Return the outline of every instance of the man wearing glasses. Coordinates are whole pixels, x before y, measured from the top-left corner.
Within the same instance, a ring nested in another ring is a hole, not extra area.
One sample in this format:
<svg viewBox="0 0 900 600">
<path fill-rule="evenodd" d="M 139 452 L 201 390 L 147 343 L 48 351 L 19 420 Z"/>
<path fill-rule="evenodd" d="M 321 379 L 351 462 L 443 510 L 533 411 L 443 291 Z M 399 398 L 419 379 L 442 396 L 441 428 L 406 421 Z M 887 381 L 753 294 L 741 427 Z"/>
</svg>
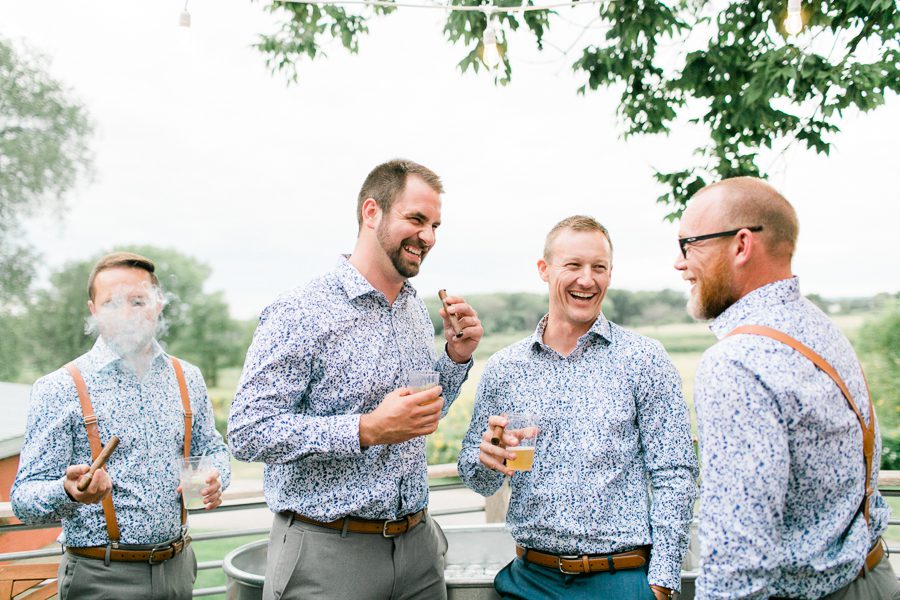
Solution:
<svg viewBox="0 0 900 600">
<path fill-rule="evenodd" d="M 832 600 L 900 598 L 900 586 L 885 555 L 882 538 L 891 511 L 876 489 L 880 444 L 875 417 L 859 362 L 847 338 L 820 310 L 800 295 L 798 279 L 792 274 L 791 263 L 799 227 L 794 209 L 781 194 L 760 179 L 740 177 L 707 186 L 693 197 L 680 223 L 680 253 L 674 267 L 692 284 L 688 309 L 694 319 L 712 319 L 711 330 L 721 341 L 704 353 L 696 375 L 694 398 L 698 417 L 701 451 L 701 572 L 697 582 L 697 598 L 827 598 Z"/>
</svg>

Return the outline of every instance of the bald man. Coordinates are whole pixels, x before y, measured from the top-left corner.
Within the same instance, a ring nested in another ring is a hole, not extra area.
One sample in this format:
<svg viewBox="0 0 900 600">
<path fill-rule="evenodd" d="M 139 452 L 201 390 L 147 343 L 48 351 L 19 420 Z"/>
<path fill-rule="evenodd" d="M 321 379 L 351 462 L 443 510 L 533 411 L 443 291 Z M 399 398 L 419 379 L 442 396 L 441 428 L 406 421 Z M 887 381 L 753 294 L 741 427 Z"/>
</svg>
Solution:
<svg viewBox="0 0 900 600">
<path fill-rule="evenodd" d="M 799 227 L 794 209 L 774 188 L 757 178 L 732 178 L 703 188 L 691 199 L 680 224 L 680 253 L 674 267 L 692 284 L 688 310 L 698 320 L 712 319 L 710 328 L 720 341 L 704 353 L 696 375 L 694 397 L 698 417 L 701 451 L 701 572 L 697 582 L 697 598 L 827 598 L 831 600 L 900 598 L 900 587 L 884 552 L 882 537 L 891 511 L 875 487 L 879 472 L 880 439 L 860 364 L 847 338 L 819 309 L 800 295 L 798 278 L 793 275 L 791 265 Z M 797 341 L 825 359 L 822 368 L 803 353 Z M 849 400 L 828 372 L 828 364 L 845 383 Z"/>
</svg>

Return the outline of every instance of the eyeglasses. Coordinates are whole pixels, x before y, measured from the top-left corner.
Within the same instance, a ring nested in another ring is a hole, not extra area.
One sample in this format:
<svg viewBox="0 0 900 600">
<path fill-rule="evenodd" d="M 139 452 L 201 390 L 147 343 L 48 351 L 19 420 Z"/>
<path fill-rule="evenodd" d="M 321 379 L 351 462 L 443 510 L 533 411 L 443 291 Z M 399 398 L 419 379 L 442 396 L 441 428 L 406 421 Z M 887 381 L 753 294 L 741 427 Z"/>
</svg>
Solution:
<svg viewBox="0 0 900 600">
<path fill-rule="evenodd" d="M 753 227 L 744 227 L 728 231 L 702 235 L 683 238 L 679 238 L 678 241 L 683 257 L 686 258 L 686 253 L 688 245 L 699 241 L 716 238 L 733 236 L 746 229 L 752 232 L 758 232 L 763 230 L 763 226 L 755 226 Z"/>
</svg>

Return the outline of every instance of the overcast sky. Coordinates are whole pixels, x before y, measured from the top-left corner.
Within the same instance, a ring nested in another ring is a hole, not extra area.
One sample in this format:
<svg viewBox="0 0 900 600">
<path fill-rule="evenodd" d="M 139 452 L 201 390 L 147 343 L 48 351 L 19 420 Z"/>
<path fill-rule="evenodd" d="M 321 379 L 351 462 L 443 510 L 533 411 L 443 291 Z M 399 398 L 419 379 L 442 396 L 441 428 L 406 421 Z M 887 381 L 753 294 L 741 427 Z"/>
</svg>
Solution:
<svg viewBox="0 0 900 600">
<path fill-rule="evenodd" d="M 121 244 L 148 243 L 172 247 L 212 265 L 211 290 L 223 289 L 236 317 L 252 317 L 278 294 L 330 269 L 339 254 L 352 250 L 356 234 L 355 197 L 365 176 L 373 166 L 392 157 L 407 157 L 429 166 L 443 177 L 446 189 L 439 241 L 414 283 L 421 293 L 432 295 L 442 286 L 454 293 L 544 290 L 534 268 L 547 230 L 557 221 L 576 212 L 593 215 L 610 228 L 616 249 L 613 286 L 631 289 L 687 289 L 674 269 L 677 225 L 664 222 L 665 208 L 654 203 L 663 189 L 652 181 L 652 168 L 673 169 L 686 166 L 702 132 L 679 126 L 671 136 L 623 140 L 615 115 L 617 90 L 576 95 L 582 80 L 568 68 L 575 58 L 552 50 L 539 55 L 526 40 L 513 39 L 513 84 L 500 89 L 483 73 L 461 75 L 455 65 L 467 51 L 442 39 L 442 11 L 407 9 L 373 20 L 356 56 L 333 44 L 327 58 L 302 65 L 299 85 L 287 87 L 283 75 L 272 75 L 251 43 L 274 26 L 259 4 L 244 0 L 189 0 L 194 25 L 188 30 L 176 26 L 184 2 L 167 0 L 0 2 L 0 35 L 45 54 L 51 74 L 62 80 L 87 107 L 95 123 L 96 177 L 70 194 L 67 211 L 58 218 L 45 214 L 29 224 L 29 236 L 51 268 Z M 847 115 L 831 157 L 818 156 L 797 146 L 779 158 L 767 156 L 760 165 L 771 168 L 772 182 L 795 204 L 802 226 L 795 266 L 805 292 L 838 297 L 900 290 L 897 232 L 900 216 L 897 139 L 900 134 L 900 100 L 890 96 L 885 107 L 867 115 Z M 550 42 L 567 48 L 577 33 L 564 26 Z M 587 7 L 563 14 L 572 22 L 587 22 L 595 9 Z"/>
</svg>

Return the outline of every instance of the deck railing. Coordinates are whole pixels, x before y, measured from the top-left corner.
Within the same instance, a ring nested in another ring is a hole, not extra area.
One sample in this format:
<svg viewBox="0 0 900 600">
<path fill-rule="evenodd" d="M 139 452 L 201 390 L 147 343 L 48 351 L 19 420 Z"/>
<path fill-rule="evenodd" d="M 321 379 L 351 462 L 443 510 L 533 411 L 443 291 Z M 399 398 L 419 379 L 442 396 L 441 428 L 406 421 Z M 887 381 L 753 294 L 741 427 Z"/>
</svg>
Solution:
<svg viewBox="0 0 900 600">
<path fill-rule="evenodd" d="M 484 506 L 447 508 L 430 510 L 431 514 L 436 517 L 459 514 L 485 512 L 488 522 L 502 520 L 508 496 L 502 491 L 486 500 Z M 451 480 L 458 477 L 455 464 L 429 466 L 430 491 L 435 492 L 464 488 L 463 484 Z M 216 531 L 191 533 L 191 537 L 196 542 L 208 540 L 218 540 L 263 535 L 269 533 L 270 527 L 238 528 Z M 19 523 L 12 514 L 9 503 L 0 503 L 0 534 L 58 527 L 60 523 L 48 523 L 36 525 L 30 525 Z M 61 545 L 55 544 L 50 547 L 36 550 L 0 553 L 0 563 L 29 560 L 60 556 L 63 551 Z M 884 496 L 900 496 L 900 471 L 882 471 L 878 483 L 879 489 Z M 266 508 L 266 503 L 258 499 L 237 499 L 228 501 L 215 510 L 218 513 Z M 226 593 L 225 585 L 194 589 L 193 597 L 202 597 Z M 203 571 L 222 568 L 224 556 L 218 559 L 198 563 L 198 570 Z M 900 525 L 900 514 L 889 521 L 889 526 L 895 527 Z M 203 509 L 190 510 L 189 514 L 205 514 Z M 890 553 L 900 553 L 900 547 L 889 547 Z M 445 480 L 441 484 L 433 480 Z"/>
</svg>

